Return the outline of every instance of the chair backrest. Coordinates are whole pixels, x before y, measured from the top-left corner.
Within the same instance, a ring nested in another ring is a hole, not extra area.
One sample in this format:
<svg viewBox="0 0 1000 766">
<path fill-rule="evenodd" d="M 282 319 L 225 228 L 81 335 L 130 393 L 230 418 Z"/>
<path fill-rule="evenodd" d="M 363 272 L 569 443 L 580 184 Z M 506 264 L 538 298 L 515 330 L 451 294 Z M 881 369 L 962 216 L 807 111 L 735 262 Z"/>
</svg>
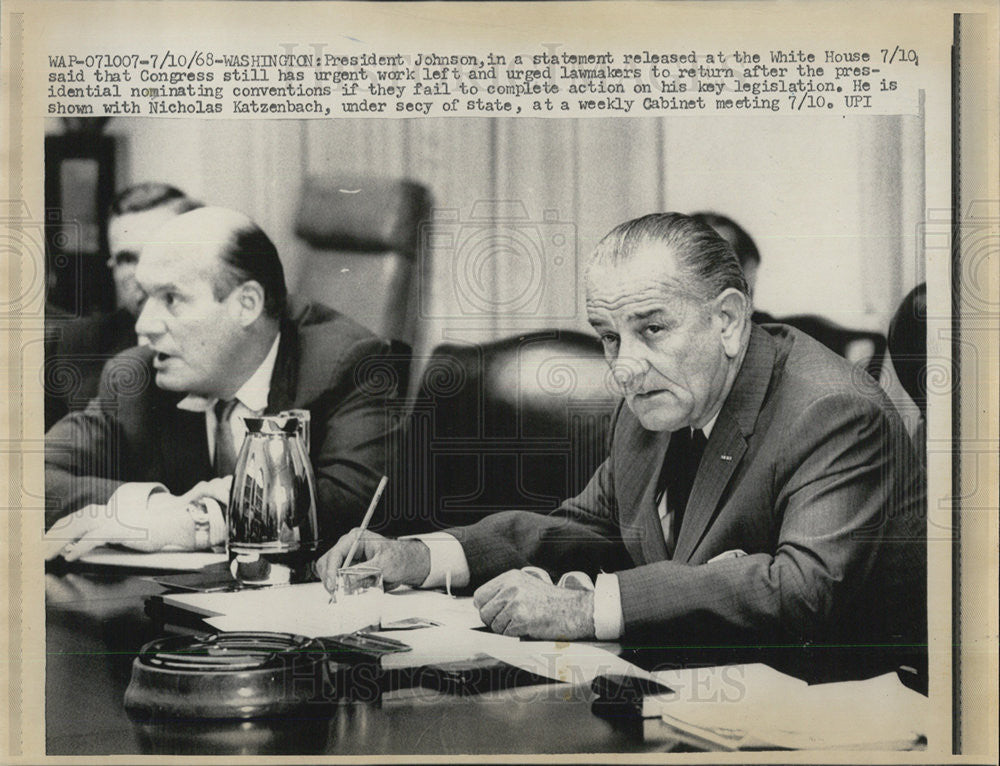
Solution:
<svg viewBox="0 0 1000 766">
<path fill-rule="evenodd" d="M 802 331 L 840 355 L 853 362 L 865 362 L 865 370 L 877 381 L 882 367 L 886 346 L 886 337 L 879 333 L 845 328 L 821 316 L 804 314 L 779 318 L 774 321 L 789 325 Z"/>
<path fill-rule="evenodd" d="M 608 431 L 617 398 L 598 339 L 578 332 L 553 330 L 527 334 L 477 345 L 444 344 L 435 349 L 425 369 L 396 461 L 404 481 L 397 483 L 403 494 L 395 496 L 390 514 L 394 530 L 425 531 L 472 523 L 493 512 L 510 509 L 548 512 L 583 488 L 606 456 Z"/>
<path fill-rule="evenodd" d="M 336 308 L 381 336 L 413 343 L 417 280 L 413 278 L 421 222 L 428 217 L 431 201 L 429 191 L 421 185 L 410 181 L 349 175 L 308 176 L 303 183 L 295 231 L 309 249 L 296 292 Z"/>
<path fill-rule="evenodd" d="M 921 283 L 904 298 L 891 321 L 888 336 L 888 348 L 892 364 L 900 383 L 920 410 L 922 415 L 926 418 L 927 380 L 926 319 L 927 312 L 926 293 L 926 283 Z"/>
</svg>

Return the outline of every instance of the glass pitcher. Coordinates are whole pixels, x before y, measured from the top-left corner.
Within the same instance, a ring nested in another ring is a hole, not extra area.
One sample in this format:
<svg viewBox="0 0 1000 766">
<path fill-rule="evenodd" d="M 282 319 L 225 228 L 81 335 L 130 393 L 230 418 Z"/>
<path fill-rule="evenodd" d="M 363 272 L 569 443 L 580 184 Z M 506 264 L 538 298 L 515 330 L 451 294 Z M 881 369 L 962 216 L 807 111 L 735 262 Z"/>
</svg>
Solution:
<svg viewBox="0 0 1000 766">
<path fill-rule="evenodd" d="M 309 566 L 319 543 L 314 473 L 304 446 L 299 419 L 282 414 L 277 416 L 249 417 L 244 419 L 248 431 L 237 458 L 227 512 L 228 532 L 227 549 L 232 575 L 242 583 L 260 585 L 302 581 L 309 578 Z"/>
</svg>

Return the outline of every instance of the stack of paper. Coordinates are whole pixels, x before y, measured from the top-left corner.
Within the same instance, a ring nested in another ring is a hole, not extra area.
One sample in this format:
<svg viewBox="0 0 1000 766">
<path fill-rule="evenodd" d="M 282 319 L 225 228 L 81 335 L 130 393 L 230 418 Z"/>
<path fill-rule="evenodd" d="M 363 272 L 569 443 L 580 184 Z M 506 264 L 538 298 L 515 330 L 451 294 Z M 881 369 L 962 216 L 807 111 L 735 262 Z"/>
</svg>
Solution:
<svg viewBox="0 0 1000 766">
<path fill-rule="evenodd" d="M 100 546 L 81 556 L 80 561 L 89 564 L 127 568 L 155 570 L 188 571 L 195 571 L 211 565 L 227 561 L 227 554 L 199 551 L 172 551 L 168 550 L 150 553 L 126 550 L 109 546 Z"/>
<path fill-rule="evenodd" d="M 672 695 L 645 700 L 644 713 L 659 713 L 663 721 L 681 731 L 731 749 L 765 748 L 816 749 L 910 749 L 924 742 L 927 720 L 927 699 L 904 686 L 893 673 L 864 681 L 810 685 L 762 665 L 737 666 L 657 673 L 654 678 L 676 690 Z"/>
<path fill-rule="evenodd" d="M 472 598 L 455 598 L 439 592 L 405 589 L 382 595 L 372 614 L 357 615 L 335 603 L 331 605 L 329 594 L 320 582 L 292 586 L 230 592 L 165 594 L 165 603 L 204 615 L 204 621 L 219 630 L 232 631 L 247 630 L 285 632 L 314 637 L 338 635 L 379 623 L 384 626 L 412 618 L 427 618 L 440 626 L 382 634 L 411 645 L 413 651 L 383 658 L 383 667 L 426 665 L 466 660 L 486 655 L 552 680 L 583 684 L 602 674 L 646 673 L 601 647 L 591 644 L 544 641 L 524 641 L 474 629 L 484 627 Z"/>
<path fill-rule="evenodd" d="M 288 586 L 228 592 L 165 594 L 164 603 L 203 615 L 205 622 L 220 630 L 230 631 L 245 630 L 285 632 L 312 637 L 339 635 L 372 625 L 385 624 L 413 617 L 430 617 L 438 624 L 456 628 L 471 628 L 483 626 L 478 613 L 471 599 L 458 599 L 433 591 L 405 590 L 384 595 L 363 614 L 330 602 L 330 595 L 320 582 Z"/>
<path fill-rule="evenodd" d="M 403 642 L 411 647 L 412 651 L 385 655 L 380 660 L 383 669 L 420 667 L 473 660 L 483 656 L 495 656 L 495 652 L 502 652 L 502 645 L 518 644 L 518 639 L 481 631 L 450 627 L 430 627 L 414 630 L 382 632 L 375 634 Z"/>
</svg>

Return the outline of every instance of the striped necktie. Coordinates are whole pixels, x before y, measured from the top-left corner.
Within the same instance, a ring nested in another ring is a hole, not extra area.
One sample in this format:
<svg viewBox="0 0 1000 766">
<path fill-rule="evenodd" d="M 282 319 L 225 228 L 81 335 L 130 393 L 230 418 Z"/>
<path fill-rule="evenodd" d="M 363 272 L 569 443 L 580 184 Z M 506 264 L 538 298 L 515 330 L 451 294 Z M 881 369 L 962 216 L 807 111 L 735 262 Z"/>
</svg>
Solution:
<svg viewBox="0 0 1000 766">
<path fill-rule="evenodd" d="M 216 476 L 221 477 L 232 475 L 235 470 L 236 454 L 231 425 L 231 417 L 238 400 L 234 398 L 230 400 L 219 400 L 213 408 L 216 416 L 214 465 Z"/>
</svg>

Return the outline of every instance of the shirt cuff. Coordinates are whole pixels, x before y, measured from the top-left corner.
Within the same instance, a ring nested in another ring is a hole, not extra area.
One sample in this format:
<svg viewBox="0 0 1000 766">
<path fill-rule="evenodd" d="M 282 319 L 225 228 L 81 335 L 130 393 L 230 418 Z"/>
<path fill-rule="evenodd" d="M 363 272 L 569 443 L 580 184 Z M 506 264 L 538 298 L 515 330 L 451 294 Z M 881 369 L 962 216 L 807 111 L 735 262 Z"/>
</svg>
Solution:
<svg viewBox="0 0 1000 766">
<path fill-rule="evenodd" d="M 468 563 L 461 544 L 456 538 L 445 532 L 436 532 L 405 537 L 399 539 L 414 539 L 422 541 L 430 550 L 430 572 L 420 588 L 431 588 L 442 587 L 449 583 L 452 587 L 463 587 L 469 584 L 470 576 Z M 450 572 L 450 583 L 447 581 Z"/>
<path fill-rule="evenodd" d="M 210 535 L 209 546 L 219 546 L 225 543 L 227 538 L 227 523 L 221 507 L 220 503 L 211 497 L 206 497 L 201 499 L 208 512 L 210 531 Z"/>
<path fill-rule="evenodd" d="M 107 506 L 111 511 L 120 503 L 123 507 L 142 508 L 148 508 L 148 500 L 152 494 L 166 490 L 165 485 L 155 482 L 129 482 L 119 486 L 108 500 Z"/>
<path fill-rule="evenodd" d="M 594 598 L 594 618 L 595 638 L 600 641 L 610 641 L 619 639 L 623 632 L 623 615 L 621 601 L 619 581 L 615 574 L 598 574 L 595 587 Z"/>
</svg>

